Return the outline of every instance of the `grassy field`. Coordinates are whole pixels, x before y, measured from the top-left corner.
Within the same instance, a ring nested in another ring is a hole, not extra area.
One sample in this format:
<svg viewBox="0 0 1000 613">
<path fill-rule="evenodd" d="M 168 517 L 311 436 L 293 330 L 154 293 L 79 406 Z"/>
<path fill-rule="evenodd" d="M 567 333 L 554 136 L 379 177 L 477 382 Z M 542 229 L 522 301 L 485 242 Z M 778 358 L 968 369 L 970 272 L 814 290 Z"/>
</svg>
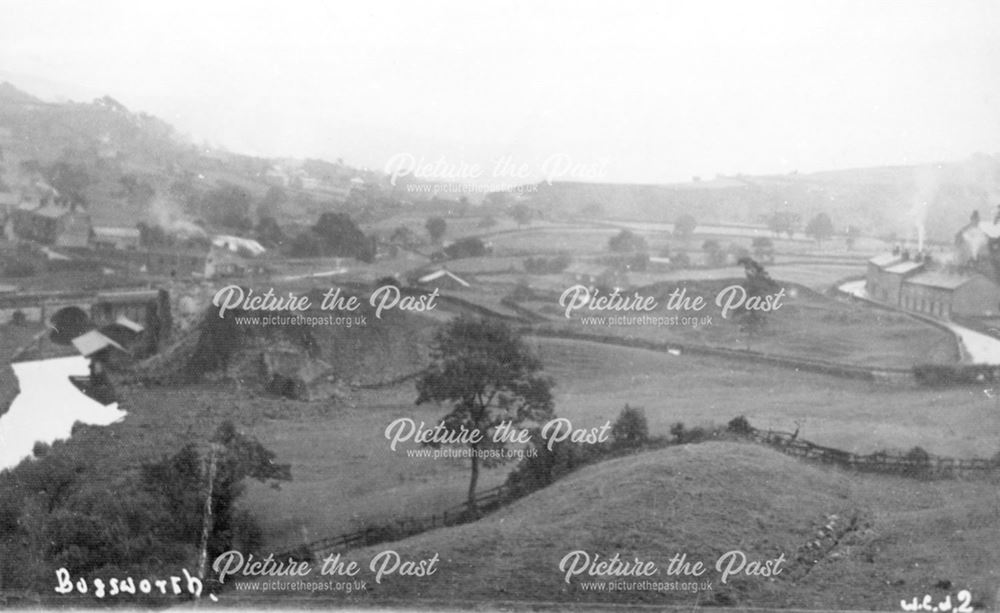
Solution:
<svg viewBox="0 0 1000 613">
<path fill-rule="evenodd" d="M 836 300 L 791 286 L 786 288 L 781 308 L 765 315 L 766 323 L 762 332 L 749 340 L 750 349 L 770 354 L 831 361 L 862 366 L 909 368 L 918 363 L 953 363 L 959 358 L 954 337 L 945 331 L 901 314 Z M 733 349 L 746 349 L 749 341 L 732 313 L 724 319 L 714 301 L 722 288 L 743 282 L 739 277 L 725 280 L 662 282 L 635 290 L 640 296 L 654 296 L 660 308 L 649 312 L 591 311 L 582 308 L 571 313 L 571 319 L 565 319 L 565 308 L 559 305 L 556 297 L 524 302 L 524 306 L 550 318 L 553 322 L 576 332 L 676 342 Z M 689 297 L 702 296 L 707 306 L 700 311 L 666 308 L 669 294 L 682 288 Z M 661 319 L 666 325 L 613 325 L 611 317 L 644 315 Z M 685 325 L 681 319 L 670 320 L 691 315 L 711 317 L 711 323 L 701 326 Z M 594 323 L 590 316 L 602 317 L 603 323 Z"/>
<path fill-rule="evenodd" d="M 428 606 L 447 602 L 469 608 L 487 607 L 502 602 L 741 606 L 833 610 L 895 610 L 901 600 L 932 593 L 936 600 L 969 588 L 976 610 L 994 604 L 1000 559 L 994 536 L 1000 527 L 995 484 L 980 482 L 926 482 L 876 476 L 849 476 L 835 470 L 804 464 L 765 448 L 743 443 L 704 443 L 638 454 L 589 466 L 475 523 L 432 531 L 395 543 L 348 552 L 341 557 L 361 564 L 359 578 L 368 579 L 367 591 L 345 598 L 335 592 L 313 592 L 318 603 L 330 599 L 356 606 L 401 603 Z M 666 574 L 668 559 L 682 553 L 690 563 L 703 562 L 708 571 L 699 580 L 712 582 L 710 590 L 639 590 L 605 593 L 583 589 L 582 582 L 616 580 L 611 575 L 576 576 L 567 583 L 559 565 L 564 556 L 575 549 L 599 556 L 653 562 L 660 571 L 650 578 L 624 577 L 624 581 L 692 581 L 691 577 Z M 368 562 L 389 548 L 408 561 L 438 557 L 437 572 L 425 577 L 385 576 L 377 585 Z M 723 584 L 716 560 L 731 550 L 743 551 L 749 560 L 775 560 L 784 555 L 780 573 L 769 577 L 734 574 Z M 222 596 L 241 602 L 239 591 Z M 279 604 L 287 592 L 271 596 Z M 828 525 L 832 538 L 819 534 Z"/>
<path fill-rule="evenodd" d="M 382 432 L 393 419 L 406 416 L 431 423 L 444 413 L 439 407 L 414 406 L 415 392 L 411 383 L 384 390 L 356 391 L 343 401 L 298 402 L 258 397 L 227 386 L 189 386 L 173 389 L 131 388 L 122 406 L 131 413 L 125 421 L 108 428 L 88 428 L 85 436 L 73 439 L 71 444 L 97 445 L 101 471 L 120 470 L 119 461 L 132 465 L 141 457 L 154 458 L 191 440 L 204 440 L 223 419 L 233 419 L 278 454 L 278 461 L 292 463 L 294 481 L 274 490 L 252 483 L 245 503 L 263 522 L 266 546 L 276 549 L 408 515 L 427 516 L 463 501 L 468 476 L 466 463 L 459 460 L 412 459 L 390 450 Z M 595 427 L 614 419 L 625 402 L 645 408 L 652 434 L 668 434 L 671 424 L 682 421 L 689 427 L 722 423 L 743 414 L 757 427 L 793 430 L 799 422 L 802 438 L 866 454 L 883 448 L 904 451 L 918 444 L 932 453 L 962 457 L 987 457 L 997 452 L 1000 421 L 992 403 L 975 390 L 895 390 L 770 367 L 612 347 L 591 343 L 533 339 L 531 344 L 539 354 L 555 384 L 557 414 L 569 418 L 576 427 Z M 485 489 L 503 480 L 509 467 L 484 471 L 480 486 Z"/>
<path fill-rule="evenodd" d="M 722 424 L 739 415 L 745 415 L 755 427 L 792 431 L 801 423 L 800 438 L 862 454 L 888 448 L 903 451 L 918 445 L 935 454 L 958 457 L 989 457 L 1000 451 L 1000 412 L 980 388 L 927 389 L 923 388 L 896 388 L 745 362 L 614 347 L 595 343 L 549 339 L 531 339 L 556 384 L 557 412 L 586 427 L 613 418 L 625 403 L 645 408 L 651 432 L 667 434 L 670 424 L 680 421 L 689 426 Z"/>
</svg>

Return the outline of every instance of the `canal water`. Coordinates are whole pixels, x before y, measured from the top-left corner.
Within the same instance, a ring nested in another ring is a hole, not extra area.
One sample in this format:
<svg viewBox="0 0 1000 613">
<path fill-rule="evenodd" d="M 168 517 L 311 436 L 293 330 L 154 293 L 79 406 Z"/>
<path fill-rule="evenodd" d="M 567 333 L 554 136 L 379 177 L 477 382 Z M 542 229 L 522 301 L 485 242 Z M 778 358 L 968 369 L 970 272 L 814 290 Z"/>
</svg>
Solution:
<svg viewBox="0 0 1000 613">
<path fill-rule="evenodd" d="M 88 376 L 90 363 L 82 355 L 16 363 L 11 365 L 18 380 L 20 392 L 13 401 L 7 413 L 0 417 L 0 470 L 13 467 L 26 457 L 31 456 L 34 444 L 39 441 L 49 443 L 69 437 L 74 423 L 79 422 L 89 425 L 106 426 L 123 419 L 127 413 L 118 409 L 116 403 L 105 406 L 85 395 L 69 380 L 69 376 Z"/>
</svg>

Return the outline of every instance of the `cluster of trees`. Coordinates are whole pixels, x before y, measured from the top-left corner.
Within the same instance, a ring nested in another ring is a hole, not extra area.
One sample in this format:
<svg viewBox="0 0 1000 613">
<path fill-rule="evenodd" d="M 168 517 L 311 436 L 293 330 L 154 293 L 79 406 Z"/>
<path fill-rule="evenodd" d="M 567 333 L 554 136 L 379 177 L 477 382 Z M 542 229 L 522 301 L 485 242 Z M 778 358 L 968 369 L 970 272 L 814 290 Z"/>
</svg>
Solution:
<svg viewBox="0 0 1000 613">
<path fill-rule="evenodd" d="M 350 257 L 366 262 L 372 262 L 376 254 L 376 243 L 374 237 L 367 237 L 346 213 L 327 212 L 322 214 L 315 225 L 296 236 L 291 242 L 289 252 L 292 257 Z"/>
<path fill-rule="evenodd" d="M 0 585 L 51 592 L 55 568 L 66 568 L 75 577 L 143 577 L 176 574 L 177 566 L 195 569 L 199 554 L 204 547 L 209 559 L 235 546 L 251 552 L 259 545 L 260 531 L 253 517 L 237 505 L 248 477 L 264 481 L 291 480 L 290 466 L 274 464 L 274 454 L 227 422 L 222 424 L 212 436 L 207 451 L 189 443 L 174 454 L 113 477 L 97 475 L 78 441 L 35 445 L 36 460 L 28 460 L 0 476 Z M 206 508 L 210 509 L 210 521 L 206 523 Z M 201 537 L 207 526 L 207 542 Z"/>
<path fill-rule="evenodd" d="M 644 252 L 648 251 L 648 245 L 644 238 L 627 229 L 623 229 L 617 234 L 613 236 L 609 239 L 608 246 L 611 251 L 618 253 L 625 253 Z"/>
<path fill-rule="evenodd" d="M 563 272 L 569 266 L 572 261 L 571 255 L 564 253 L 551 257 L 546 257 L 542 256 L 526 258 L 523 263 L 525 271 L 532 274 L 555 274 Z"/>
<path fill-rule="evenodd" d="M 765 219 L 768 227 L 776 237 L 784 234 L 790 239 L 801 225 L 802 219 L 800 214 L 789 211 L 776 211 Z M 804 229 L 805 233 L 820 243 L 832 237 L 835 230 L 832 220 L 825 212 L 819 212 L 810 219 Z M 854 230 L 853 237 L 849 237 L 848 247 L 852 246 L 859 233 L 858 229 L 852 226 Z"/>
</svg>

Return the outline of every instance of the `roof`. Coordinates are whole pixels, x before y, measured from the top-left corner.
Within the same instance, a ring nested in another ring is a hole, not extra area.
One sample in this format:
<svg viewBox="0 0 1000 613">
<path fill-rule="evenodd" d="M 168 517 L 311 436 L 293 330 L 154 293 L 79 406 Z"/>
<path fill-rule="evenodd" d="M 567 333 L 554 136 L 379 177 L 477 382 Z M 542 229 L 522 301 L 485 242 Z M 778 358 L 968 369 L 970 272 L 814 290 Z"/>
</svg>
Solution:
<svg viewBox="0 0 1000 613">
<path fill-rule="evenodd" d="M 901 261 L 901 256 L 889 253 L 876 256 L 870 259 L 868 262 L 880 268 L 888 267 Z"/>
<path fill-rule="evenodd" d="M 894 274 L 906 274 L 917 271 L 923 267 L 923 262 L 918 262 L 910 260 L 908 261 L 904 261 L 886 268 L 884 270 L 889 273 Z"/>
<path fill-rule="evenodd" d="M 256 240 L 228 235 L 217 235 L 212 238 L 212 244 L 217 247 L 227 249 L 233 252 L 237 252 L 244 251 L 255 257 L 265 253 L 266 249 Z"/>
<path fill-rule="evenodd" d="M 441 268 L 440 270 L 430 273 L 418 279 L 418 283 L 428 283 L 439 279 L 445 277 L 452 279 L 464 287 L 470 287 L 469 283 L 449 271 Z"/>
<path fill-rule="evenodd" d="M 978 277 L 965 275 L 951 274 L 945 272 L 935 271 L 933 272 L 926 272 L 919 274 L 907 279 L 906 283 L 949 290 L 954 290 Z"/>
<path fill-rule="evenodd" d="M 140 232 L 137 228 L 102 226 L 93 226 L 92 229 L 95 235 L 100 236 L 123 238 L 140 238 Z"/>
<path fill-rule="evenodd" d="M 142 325 L 130 319 L 124 315 L 121 315 L 116 319 L 115 324 L 119 325 L 137 333 L 141 333 L 144 329 Z"/>
<path fill-rule="evenodd" d="M 83 357 L 88 357 L 102 350 L 110 347 L 115 348 L 127 353 L 123 347 L 97 330 L 93 330 L 75 338 L 71 342 Z"/>
<path fill-rule="evenodd" d="M 49 218 L 57 218 L 62 217 L 70 213 L 70 209 L 68 208 L 52 204 L 48 204 L 32 211 L 33 214 Z"/>
</svg>

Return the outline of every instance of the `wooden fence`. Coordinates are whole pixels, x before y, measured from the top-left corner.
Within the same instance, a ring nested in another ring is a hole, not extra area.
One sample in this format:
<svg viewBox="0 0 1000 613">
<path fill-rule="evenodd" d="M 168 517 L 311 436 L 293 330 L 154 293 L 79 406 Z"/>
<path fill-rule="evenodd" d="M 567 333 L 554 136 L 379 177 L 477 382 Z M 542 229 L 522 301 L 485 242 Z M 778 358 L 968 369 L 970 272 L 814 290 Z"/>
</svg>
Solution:
<svg viewBox="0 0 1000 613">
<path fill-rule="evenodd" d="M 440 513 L 422 517 L 403 518 L 384 525 L 367 527 L 359 530 L 305 543 L 275 555 L 276 559 L 283 560 L 289 557 L 300 559 L 307 558 L 320 559 L 334 552 L 341 552 L 383 542 L 394 541 L 437 528 L 451 526 L 469 522 L 479 518 L 482 514 L 490 512 L 501 506 L 511 498 L 511 489 L 505 484 L 479 492 L 476 496 L 476 508 L 472 509 L 467 502 L 449 508 Z"/>
<path fill-rule="evenodd" d="M 793 433 L 774 431 L 766 431 L 752 428 L 748 435 L 752 439 L 791 456 L 859 471 L 884 473 L 918 477 L 954 477 L 961 473 L 970 474 L 982 474 L 1000 469 L 1000 459 L 960 459 L 934 456 L 915 449 L 904 455 L 893 454 L 886 452 L 878 452 L 862 455 L 819 445 L 800 439 Z"/>
</svg>

